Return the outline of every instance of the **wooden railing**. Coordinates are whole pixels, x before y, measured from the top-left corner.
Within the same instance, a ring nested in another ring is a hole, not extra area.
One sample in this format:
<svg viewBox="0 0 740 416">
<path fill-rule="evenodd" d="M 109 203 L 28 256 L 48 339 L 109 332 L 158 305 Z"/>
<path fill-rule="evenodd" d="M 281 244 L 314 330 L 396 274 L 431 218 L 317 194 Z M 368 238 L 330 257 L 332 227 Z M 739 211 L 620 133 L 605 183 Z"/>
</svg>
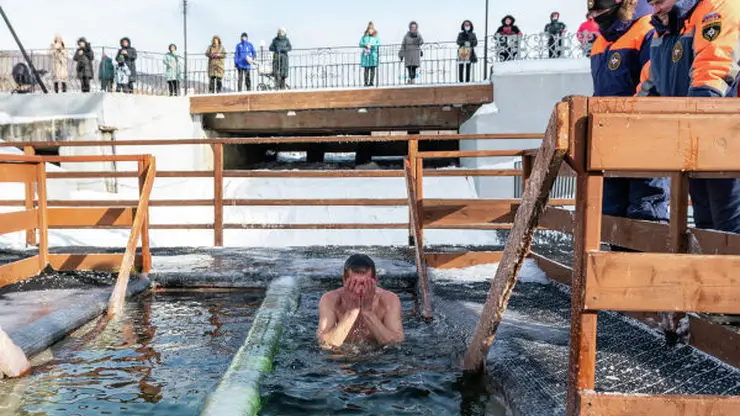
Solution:
<svg viewBox="0 0 740 416">
<path fill-rule="evenodd" d="M 19 201 L 25 210 L 0 214 L 0 234 L 22 231 L 27 232 L 27 241 L 33 245 L 38 234 L 38 255 L 0 266 L 0 287 L 21 281 L 39 274 L 49 266 L 56 270 L 100 270 L 119 271 L 127 275 L 133 269 L 149 271 L 151 267 L 151 255 L 148 242 L 148 196 L 154 176 L 154 159 L 150 156 L 41 156 L 0 154 L 0 182 L 13 182 L 24 183 L 26 191 L 25 201 Z M 46 163 L 67 162 L 71 163 L 104 162 L 139 162 L 139 175 L 141 183 L 138 208 L 114 208 L 105 206 L 69 209 L 65 208 L 49 208 L 47 198 L 47 180 Z M 127 248 L 126 254 L 49 254 L 48 229 L 53 227 L 68 228 L 99 228 L 112 227 L 133 227 L 132 234 L 138 234 L 133 242 L 133 248 Z M 137 257 L 135 251 L 139 233 L 142 240 L 142 254 Z M 147 183 L 144 178 L 151 178 Z"/>
<path fill-rule="evenodd" d="M 320 223 L 300 224 L 224 223 L 224 207 L 247 206 L 347 206 L 404 207 L 409 202 L 405 199 L 364 198 L 356 199 L 224 199 L 224 179 L 232 178 L 404 178 L 404 170 L 270 170 L 224 170 L 224 145 L 237 144 L 265 144 L 407 142 L 410 160 L 420 163 L 421 159 L 416 157 L 420 142 L 448 140 L 501 140 L 542 138 L 537 134 L 502 134 L 468 135 L 446 135 L 369 136 L 252 138 L 140 140 L 127 140 L 114 142 L 88 141 L 60 142 L 0 142 L 0 147 L 17 147 L 32 155 L 37 148 L 82 147 L 105 147 L 207 145 L 213 149 L 213 169 L 206 171 L 161 171 L 156 173 L 157 178 L 213 178 L 213 199 L 171 199 L 150 201 L 150 207 L 189 206 L 214 207 L 214 223 L 166 224 L 149 224 L 149 229 L 189 229 L 214 230 L 214 246 L 223 246 L 224 229 L 409 229 L 409 236 L 413 235 L 409 222 L 397 223 Z M 450 200 L 430 199 L 424 200 L 423 227 L 430 229 L 497 229 L 506 228 L 504 211 L 509 211 L 512 204 L 519 203 L 519 198 L 493 200 Z M 477 176 L 486 177 L 517 176 L 523 173 L 518 169 L 462 169 L 424 170 L 420 168 L 421 174 L 428 177 L 454 177 Z M 140 174 L 132 171 L 91 171 L 87 172 L 56 172 L 48 174 L 49 179 L 115 178 L 132 178 Z M 133 200 L 98 201 L 61 201 L 51 200 L 49 207 L 98 207 L 132 209 L 139 203 Z M 429 152 L 424 158 L 441 157 L 467 157 L 468 152 Z M 52 229 L 85 227 L 89 225 L 76 223 L 66 224 L 57 220 L 49 225 Z M 517 155 L 516 151 L 482 151 L 487 157 Z M 118 221 L 98 225 L 105 228 L 127 228 L 131 223 Z M 21 206 L 23 201 L 0 200 L 0 206 Z M 496 222 L 485 213 L 489 208 L 500 214 Z"/>
</svg>

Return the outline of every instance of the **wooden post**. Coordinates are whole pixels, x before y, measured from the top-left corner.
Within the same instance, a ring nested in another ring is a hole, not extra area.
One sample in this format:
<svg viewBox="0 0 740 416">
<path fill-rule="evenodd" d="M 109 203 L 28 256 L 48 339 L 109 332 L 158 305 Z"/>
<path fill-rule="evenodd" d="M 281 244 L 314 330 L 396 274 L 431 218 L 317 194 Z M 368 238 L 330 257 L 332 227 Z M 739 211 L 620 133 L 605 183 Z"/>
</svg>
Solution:
<svg viewBox="0 0 740 416">
<path fill-rule="evenodd" d="M 481 373 L 484 369 L 485 360 L 505 311 L 524 259 L 529 251 L 539 218 L 546 208 L 552 186 L 558 175 L 567 150 L 567 144 L 562 148 L 559 138 L 563 132 L 568 109 L 567 105 L 560 103 L 556 107 L 533 165 L 533 169 L 522 198 L 521 204 L 517 210 L 509 237 L 482 311 L 476 330 L 463 362 L 464 370 L 473 373 Z"/>
<path fill-rule="evenodd" d="M 423 158 L 417 157 L 415 166 L 411 167 L 416 170 L 415 185 L 414 187 L 415 191 L 418 220 L 418 225 L 419 231 L 418 235 L 421 240 L 419 243 L 423 248 L 424 226 L 424 215 L 423 192 Z"/>
<path fill-rule="evenodd" d="M 149 204 L 149 200 L 156 174 L 155 158 L 150 156 L 148 162 L 147 173 L 144 186 L 137 206 L 136 215 L 133 223 L 122 262 L 113 292 L 109 301 L 107 313 L 108 317 L 112 318 L 118 315 L 122 312 L 126 296 L 128 281 L 130 276 L 131 270 L 134 265 L 136 256 L 136 247 L 144 222 L 144 215 L 140 214 L 147 212 Z"/>
<path fill-rule="evenodd" d="M 44 162 L 40 162 L 36 165 L 37 171 L 38 203 L 38 214 L 39 240 L 38 253 L 40 270 L 43 271 L 48 264 L 48 222 L 47 218 L 48 213 L 47 204 L 46 177 L 46 167 Z"/>
<path fill-rule="evenodd" d="M 149 208 L 148 205 L 146 211 L 137 214 L 143 216 L 141 235 L 142 272 L 147 273 L 151 271 L 152 265 L 149 236 Z M 145 160 L 138 161 L 139 198 L 142 198 L 148 170 L 151 169 L 151 165 L 149 161 L 149 156 Z"/>
<path fill-rule="evenodd" d="M 530 155 L 523 155 L 522 158 L 522 196 L 526 188 L 527 181 L 531 175 L 533 167 L 533 157 Z"/>
<path fill-rule="evenodd" d="M 217 248 L 223 246 L 223 163 L 223 144 L 217 143 L 213 145 L 214 157 L 214 244 Z"/>
<path fill-rule="evenodd" d="M 404 159 L 404 168 L 409 208 L 411 212 L 411 222 L 414 233 L 415 251 L 415 257 L 417 269 L 419 291 L 421 292 L 422 306 L 422 316 L 427 320 L 431 320 L 433 317 L 431 302 L 431 292 L 424 253 L 423 242 L 421 235 L 421 222 L 415 201 L 417 201 L 416 191 L 412 175 L 413 168 L 409 159 Z"/>
<path fill-rule="evenodd" d="M 688 224 L 688 210 L 689 188 L 688 175 L 682 171 L 671 174 L 670 199 L 669 247 L 669 252 L 674 253 L 688 253 L 688 236 L 687 232 Z M 677 332 L 680 320 L 686 315 L 680 312 L 662 312 L 660 314 L 667 344 L 674 345 L 678 342 L 679 335 Z"/>
<path fill-rule="evenodd" d="M 579 414 L 580 404 L 580 390 L 593 390 L 595 378 L 597 313 L 593 311 L 584 311 L 586 287 L 587 255 L 589 251 L 596 251 L 600 250 L 602 211 L 603 185 L 603 173 L 578 173 L 576 196 L 575 232 L 574 233 L 575 249 L 574 270 L 572 280 L 571 323 L 568 380 L 568 387 L 566 401 L 566 416 L 574 416 Z"/>
<path fill-rule="evenodd" d="M 34 182 L 30 181 L 25 183 L 25 209 L 29 210 L 33 209 L 35 196 L 35 191 Z M 37 229 L 34 228 L 26 230 L 26 242 L 27 246 L 36 246 L 36 230 Z M 35 150 L 33 146 L 24 146 L 24 154 L 32 156 L 35 155 Z"/>
<path fill-rule="evenodd" d="M 408 158 L 411 168 L 410 172 L 412 180 L 415 185 L 416 179 L 417 174 L 416 169 L 416 162 L 418 151 L 418 140 L 412 140 L 414 139 L 408 141 Z M 408 245 L 413 247 L 415 244 L 415 234 L 413 224 L 413 219 L 412 210 L 409 205 L 409 232 Z"/>
</svg>

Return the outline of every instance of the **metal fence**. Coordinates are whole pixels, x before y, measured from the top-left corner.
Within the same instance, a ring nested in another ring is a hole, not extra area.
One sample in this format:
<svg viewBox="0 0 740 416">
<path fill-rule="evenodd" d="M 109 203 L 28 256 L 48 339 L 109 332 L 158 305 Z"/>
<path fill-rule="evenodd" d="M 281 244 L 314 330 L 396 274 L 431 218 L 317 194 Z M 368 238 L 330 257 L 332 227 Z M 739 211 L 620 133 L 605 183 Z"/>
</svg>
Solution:
<svg viewBox="0 0 740 416">
<path fill-rule="evenodd" d="M 288 86 L 292 89 L 347 88 L 364 86 L 363 69 L 360 65 L 361 51 L 358 47 L 333 47 L 309 49 L 295 49 L 289 53 L 289 69 Z M 495 68 L 496 64 L 503 61 L 572 58 L 581 58 L 588 55 L 588 42 L 580 42 L 576 35 L 571 34 L 556 38 L 543 33 L 520 36 L 505 36 L 495 35 L 489 37 L 488 69 Z M 415 83 L 422 84 L 443 84 L 460 82 L 459 77 L 458 45 L 454 42 L 435 42 L 423 45 L 421 63 Z M 136 65 L 138 74 L 135 89 L 136 94 L 157 95 L 168 95 L 168 87 L 164 74 L 164 53 L 139 51 Z M 408 83 L 408 73 L 398 55 L 400 48 L 399 43 L 379 46 L 379 62 L 375 77 L 374 86 L 396 86 Z M 202 53 L 190 53 L 188 59 L 187 94 L 209 93 L 208 59 L 205 55 L 206 44 Z M 274 82 L 267 76 L 273 73 L 273 55 L 265 46 L 257 48 L 256 67 L 250 71 L 251 90 L 257 90 L 258 86 L 269 89 L 274 88 Z M 0 91 L 13 91 L 17 87 L 11 76 L 13 66 L 24 61 L 20 51 L 0 51 Z M 29 54 L 35 67 L 43 73 L 42 78 L 48 89 L 53 92 L 52 65 L 50 50 L 29 50 Z M 225 59 L 225 71 L 223 79 L 223 92 L 237 92 L 238 72 L 233 64 L 234 52 L 229 52 Z M 118 47 L 96 47 L 93 68 L 95 75 L 91 91 L 101 91 L 98 72 L 101 56 L 115 57 Z M 476 50 L 479 62 L 472 64 L 471 81 L 476 82 L 486 79 L 483 62 L 484 54 L 484 43 L 481 39 Z M 73 60 L 74 48 L 67 51 L 69 72 L 68 91 L 80 91 L 80 82 L 76 77 L 75 64 Z"/>
</svg>

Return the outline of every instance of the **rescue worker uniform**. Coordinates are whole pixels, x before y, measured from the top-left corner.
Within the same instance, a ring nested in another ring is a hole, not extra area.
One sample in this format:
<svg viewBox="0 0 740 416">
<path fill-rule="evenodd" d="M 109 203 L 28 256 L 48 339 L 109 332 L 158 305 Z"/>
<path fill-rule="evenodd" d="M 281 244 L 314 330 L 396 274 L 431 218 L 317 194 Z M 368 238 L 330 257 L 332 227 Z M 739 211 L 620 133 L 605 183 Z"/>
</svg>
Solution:
<svg viewBox="0 0 740 416">
<path fill-rule="evenodd" d="M 639 96 L 694 97 L 737 97 L 740 66 L 740 0 L 679 0 L 669 14 L 669 21 L 666 25 L 655 15 L 651 21 L 656 33 L 651 42 L 650 51 L 650 64 L 644 71 Z M 740 179 L 690 179 L 690 193 L 696 227 L 736 233 L 740 233 Z"/>
<path fill-rule="evenodd" d="M 616 15 L 622 3 L 612 0 L 589 1 L 590 10 L 611 10 L 596 19 L 599 24 L 601 33 L 594 43 L 591 53 L 591 70 L 594 87 L 594 97 L 610 97 L 614 96 L 633 97 L 638 90 L 641 72 L 649 60 L 649 46 L 654 31 L 648 16 L 626 21 L 619 20 Z M 670 186 L 668 178 L 606 178 L 604 182 L 603 214 L 608 215 L 643 220 L 667 222 L 669 218 L 668 202 Z"/>
</svg>

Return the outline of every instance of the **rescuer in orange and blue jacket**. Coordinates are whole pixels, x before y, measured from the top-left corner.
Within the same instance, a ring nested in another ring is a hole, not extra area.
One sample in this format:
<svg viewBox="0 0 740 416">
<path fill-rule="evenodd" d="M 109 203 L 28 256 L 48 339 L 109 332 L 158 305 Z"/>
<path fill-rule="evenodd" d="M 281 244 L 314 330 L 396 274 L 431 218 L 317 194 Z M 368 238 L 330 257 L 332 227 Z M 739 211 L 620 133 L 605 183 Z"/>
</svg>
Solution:
<svg viewBox="0 0 740 416">
<path fill-rule="evenodd" d="M 740 70 L 740 0 L 651 0 L 654 14 L 651 22 L 657 31 L 651 42 L 650 52 L 651 64 L 645 69 L 639 96 L 697 97 L 738 97 L 738 74 Z M 713 229 L 740 234 L 740 179 L 691 179 L 689 184 L 695 223 L 698 228 Z"/>
<path fill-rule="evenodd" d="M 650 23 L 650 16 L 638 17 L 635 12 L 639 0 L 588 0 L 588 7 L 599 27 L 601 35 L 596 39 L 591 52 L 591 69 L 594 87 L 594 96 L 634 96 L 638 89 L 642 69 L 649 62 L 649 48 L 653 33 L 653 28 Z M 667 178 L 630 179 L 626 178 L 607 178 L 604 183 L 603 214 L 608 215 L 654 221 L 668 221 L 669 182 Z M 613 247 L 616 251 L 621 248 Z"/>
</svg>

